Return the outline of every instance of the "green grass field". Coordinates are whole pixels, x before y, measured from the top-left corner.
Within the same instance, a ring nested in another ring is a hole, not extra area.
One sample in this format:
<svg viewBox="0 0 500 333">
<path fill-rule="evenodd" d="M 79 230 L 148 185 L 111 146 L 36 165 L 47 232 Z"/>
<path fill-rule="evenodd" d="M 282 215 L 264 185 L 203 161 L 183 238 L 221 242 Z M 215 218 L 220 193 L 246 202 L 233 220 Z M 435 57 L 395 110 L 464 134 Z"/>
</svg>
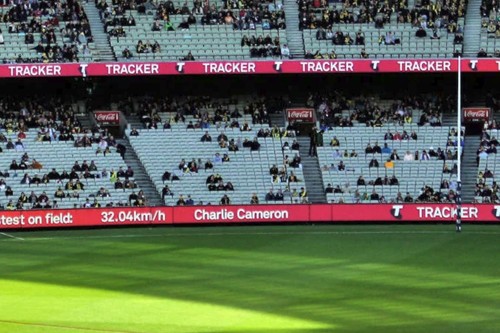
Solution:
<svg viewBox="0 0 500 333">
<path fill-rule="evenodd" d="M 464 226 L 464 233 L 456 234 L 453 226 L 297 226 L 125 229 L 18 232 L 0 236 L 0 333 L 29 333 L 128 332 L 132 333 L 265 332 L 395 332 L 402 333 L 425 332 L 500 332 L 500 226 Z"/>
</svg>

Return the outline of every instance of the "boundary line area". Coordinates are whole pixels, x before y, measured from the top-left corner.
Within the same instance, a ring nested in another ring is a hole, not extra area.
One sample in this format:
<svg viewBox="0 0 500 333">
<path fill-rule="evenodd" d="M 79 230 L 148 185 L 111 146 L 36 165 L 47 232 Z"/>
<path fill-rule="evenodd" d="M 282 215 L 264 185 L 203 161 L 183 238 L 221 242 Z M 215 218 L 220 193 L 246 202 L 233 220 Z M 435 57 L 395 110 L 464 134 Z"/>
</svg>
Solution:
<svg viewBox="0 0 500 333">
<path fill-rule="evenodd" d="M 232 231 L 224 232 L 206 232 L 202 233 L 198 232 L 189 233 L 151 234 L 129 234 L 107 235 L 83 235 L 67 236 L 31 237 L 22 238 L 13 236 L 5 233 L 0 233 L 8 238 L 0 239 L 2 241 L 12 240 L 35 241 L 71 240 L 73 239 L 77 240 L 94 239 L 115 239 L 138 238 L 165 238 L 188 237 L 208 237 L 231 236 L 266 236 L 301 235 L 303 236 L 312 235 L 385 235 L 389 234 L 414 235 L 449 234 L 456 234 L 455 230 L 445 231 L 441 230 L 433 231 L 420 231 L 414 230 L 405 231 L 400 231 L 299 231 L 296 232 L 292 231 L 254 232 L 250 231 L 246 232 L 236 232 Z M 482 235 L 500 235 L 500 231 L 466 231 L 467 234 Z"/>
<path fill-rule="evenodd" d="M 25 239 L 23 238 L 14 236 L 4 232 L 0 232 L 0 235 L 2 235 L 8 238 L 18 240 L 24 241 Z"/>
</svg>

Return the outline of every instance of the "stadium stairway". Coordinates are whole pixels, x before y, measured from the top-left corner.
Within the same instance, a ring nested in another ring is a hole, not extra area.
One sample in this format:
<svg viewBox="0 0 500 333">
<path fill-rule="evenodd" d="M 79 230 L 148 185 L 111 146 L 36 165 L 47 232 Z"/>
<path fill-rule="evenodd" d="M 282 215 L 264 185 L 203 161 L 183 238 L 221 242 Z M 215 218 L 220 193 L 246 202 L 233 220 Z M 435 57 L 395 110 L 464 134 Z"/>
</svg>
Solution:
<svg viewBox="0 0 500 333">
<path fill-rule="evenodd" d="M 322 175 L 318 159 L 317 157 L 312 157 L 308 156 L 309 144 L 310 139 L 307 137 L 297 137 L 297 140 L 300 145 L 299 151 L 303 168 L 304 182 L 305 182 L 308 194 L 308 199 L 310 203 L 327 203 L 327 201 L 323 184 Z"/>
<path fill-rule="evenodd" d="M 479 51 L 480 45 L 481 19 L 480 8 L 481 4 L 481 0 L 469 0 L 467 8 L 467 14 L 465 19 L 464 38 L 464 45 L 463 56 L 468 57 L 475 57 Z"/>
<path fill-rule="evenodd" d="M 271 124 L 271 126 L 273 126 L 275 125 L 279 127 L 285 127 L 285 123 L 284 114 L 283 112 L 280 112 L 276 113 L 272 113 L 269 115 Z"/>
<path fill-rule="evenodd" d="M 126 147 L 126 152 L 124 158 L 126 165 L 131 167 L 134 171 L 134 178 L 138 185 L 141 190 L 143 190 L 148 202 L 148 206 L 159 206 L 163 205 L 161 197 L 157 191 L 155 186 L 150 178 L 146 172 L 142 163 L 139 159 L 137 155 L 127 139 L 119 139 L 116 141 Z"/>
<path fill-rule="evenodd" d="M 476 152 L 478 148 L 480 143 L 480 139 L 479 135 L 473 135 L 467 136 L 466 134 L 464 144 L 464 148 L 462 162 L 462 170 L 461 174 L 462 182 L 462 202 L 472 202 L 475 196 L 474 194 L 478 171 L 476 159 Z"/>
<path fill-rule="evenodd" d="M 303 58 L 305 54 L 304 45 L 304 41 L 302 32 L 299 28 L 299 16 L 298 5 L 295 0 L 284 0 L 284 8 L 285 14 L 286 30 L 288 45 L 292 57 L 297 58 Z"/>
<path fill-rule="evenodd" d="M 93 50 L 94 60 L 96 61 L 117 61 L 113 51 L 110 43 L 108 34 L 104 30 L 104 26 L 99 16 L 99 12 L 95 5 L 93 1 L 89 2 L 83 2 L 83 7 L 87 15 L 91 29 L 94 41 L 95 48 L 97 49 Z"/>
<path fill-rule="evenodd" d="M 140 129 L 145 127 L 143 123 L 140 120 L 139 116 L 135 115 L 131 115 L 127 116 L 127 121 L 130 126 L 130 128 L 133 128 Z"/>
<path fill-rule="evenodd" d="M 457 127 L 457 115 L 452 113 L 446 113 L 442 115 L 442 125 L 444 126 Z"/>
<path fill-rule="evenodd" d="M 93 124 L 90 119 L 90 113 L 87 114 L 79 115 L 78 114 L 77 118 L 83 128 L 92 128 L 93 126 Z"/>
</svg>

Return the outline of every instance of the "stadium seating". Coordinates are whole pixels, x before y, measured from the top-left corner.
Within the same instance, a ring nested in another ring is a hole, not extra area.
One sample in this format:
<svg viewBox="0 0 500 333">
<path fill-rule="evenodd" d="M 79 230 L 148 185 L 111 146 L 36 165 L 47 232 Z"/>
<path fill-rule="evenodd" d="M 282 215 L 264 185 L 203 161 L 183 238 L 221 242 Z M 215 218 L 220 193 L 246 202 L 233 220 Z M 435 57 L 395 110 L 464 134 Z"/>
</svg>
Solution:
<svg viewBox="0 0 500 333">
<path fill-rule="evenodd" d="M 260 36 L 264 38 L 269 35 L 272 39 L 279 38 L 280 45 L 286 44 L 286 29 L 268 29 L 261 23 L 255 24 L 255 30 L 241 30 L 233 28 L 233 24 L 201 24 L 203 15 L 199 14 L 194 15 L 197 23 L 190 24 L 188 29 L 183 29 L 178 26 L 189 18 L 189 14 L 169 14 L 169 21 L 174 31 L 166 31 L 164 20 L 157 20 L 161 31 L 151 31 L 158 13 L 153 9 L 140 14 L 138 10 L 126 10 L 122 17 L 134 17 L 136 26 L 128 26 L 122 27 L 125 33 L 125 37 L 111 37 L 111 44 L 118 59 L 122 61 L 133 60 L 177 60 L 185 58 L 190 51 L 195 60 L 211 60 L 246 59 L 251 58 L 250 47 L 241 43 L 243 37 Z M 160 52 L 141 53 L 137 52 L 138 41 L 153 44 L 157 41 L 160 46 Z M 215 1 L 212 5 L 219 9 L 223 7 L 223 1 Z M 175 8 L 182 8 L 184 1 L 173 1 Z M 131 53 L 132 57 L 127 57 L 122 53 L 127 48 Z M 106 26 L 108 32 L 116 28 L 115 24 Z M 267 7 L 267 3 L 263 3 L 261 7 Z"/>
<path fill-rule="evenodd" d="M 325 147 L 318 147 L 318 156 L 322 171 L 324 187 L 330 184 L 334 187 L 338 186 L 343 192 L 327 194 L 328 201 L 349 203 L 358 202 L 379 202 L 379 200 L 362 199 L 364 193 L 370 195 L 374 189 L 380 197 L 384 196 L 386 202 L 397 201 L 398 192 L 404 197 L 408 194 L 416 201 L 423 187 L 428 186 L 438 192 L 444 179 L 452 184 L 456 179 L 456 174 L 443 174 L 443 168 L 446 163 L 452 168 L 453 162 L 430 157 L 430 160 L 420 160 L 404 161 L 406 151 L 415 156 L 415 151 L 420 156 L 424 150 L 446 149 L 450 127 L 434 127 L 428 126 L 420 127 L 415 124 L 408 124 L 404 126 L 387 125 L 381 128 L 351 127 L 339 128 L 326 132 L 324 137 Z M 401 160 L 395 160 L 393 167 L 387 168 L 383 165 L 390 157 L 390 153 L 374 154 L 366 154 L 365 149 L 368 144 L 374 145 L 376 142 L 382 148 L 386 142 L 391 151 L 397 150 Z M 388 130 L 392 132 L 398 131 L 402 133 L 405 129 L 408 133 L 415 131 L 418 136 L 417 140 L 398 141 L 384 140 L 384 135 Z M 398 185 L 379 185 L 369 184 L 369 181 L 374 181 L 380 177 L 383 182 L 385 177 L 391 178 L 394 175 L 398 180 Z M 334 157 L 332 153 L 338 149 L 343 156 L 345 150 L 349 155 L 354 149 L 358 157 Z M 340 147 L 329 147 L 328 144 L 334 136 L 340 141 Z M 357 185 L 358 176 L 363 176 L 367 185 Z M 369 167 L 371 159 L 377 159 L 379 167 Z M 345 164 L 345 170 L 338 172 L 337 165 L 341 161 Z M 451 146 L 451 151 L 455 153 L 455 148 Z"/>
<path fill-rule="evenodd" d="M 480 8 L 482 17 L 480 39 L 480 49 L 487 53 L 480 56 L 489 56 L 500 57 L 500 41 L 497 40 L 500 38 L 500 26 L 497 20 L 498 4 L 493 1 L 483 0 Z"/>
<path fill-rule="evenodd" d="M 86 62 L 91 62 L 93 45 L 91 32 L 83 9 L 78 2 L 70 1 L 56 1 L 51 5 L 55 8 L 59 4 L 61 9 L 72 8 L 65 13 L 43 15 L 37 11 L 29 10 L 25 16 L 20 14 L 12 15 L 18 11 L 17 5 L 6 6 L 0 9 L 1 14 L 4 19 L 0 26 L 0 32 L 5 43 L 0 48 L 0 59 L 3 63 L 48 62 L 69 62 L 73 61 Z M 52 31 L 56 41 L 44 39 L 43 35 L 50 35 Z M 47 46 L 53 49 L 57 45 L 61 50 L 60 54 L 56 49 L 51 55 Z M 41 46 L 45 50 L 35 49 Z"/>
<path fill-rule="evenodd" d="M 325 56 L 333 50 L 336 54 L 338 58 L 362 58 L 361 51 L 364 49 L 369 57 L 380 58 L 414 58 L 437 57 L 452 57 L 455 50 L 462 50 L 461 45 L 454 46 L 454 34 L 444 34 L 440 39 L 420 38 L 415 37 L 415 29 L 409 24 L 402 24 L 388 25 L 381 29 L 365 24 L 350 24 L 346 25 L 337 25 L 340 31 L 348 32 L 352 38 L 360 30 L 364 36 L 364 45 L 334 45 L 331 40 L 316 40 L 316 30 L 303 30 L 306 51 L 316 52 L 317 51 Z M 390 45 L 386 45 L 382 40 L 388 32 L 392 32 L 396 39 L 400 40 L 400 44 Z"/>
<path fill-rule="evenodd" d="M 64 141 L 43 142 L 37 141 L 37 131 L 32 129 L 26 133 L 27 137 L 23 141 L 25 150 L 7 149 L 3 148 L 1 156 L 1 170 L 10 173 L 9 177 L 2 178 L 13 191 L 13 197 L 7 197 L 2 193 L 0 197 L 0 203 L 5 207 L 11 198 L 15 204 L 22 191 L 29 197 L 32 190 L 38 196 L 44 191 L 49 198 L 49 202 L 52 206 L 53 199 L 57 201 L 59 207 L 66 208 L 81 207 L 88 198 L 91 204 L 96 199 L 103 206 L 113 201 L 116 206 L 120 201 L 124 204 L 128 204 L 129 196 L 133 190 L 137 193 L 141 189 L 115 189 L 113 184 L 108 177 L 85 179 L 80 175 L 80 180 L 84 186 L 84 191 L 79 191 L 79 198 L 68 197 L 60 199 L 54 197 L 55 192 L 60 186 L 64 189 L 67 179 L 61 182 L 51 181 L 46 184 L 20 184 L 25 173 L 31 176 L 37 175 L 41 178 L 55 168 L 58 173 L 65 171 L 70 172 L 76 160 L 81 164 L 85 160 L 89 165 L 93 160 L 99 170 L 91 174 L 100 175 L 105 168 L 109 173 L 112 169 L 117 170 L 121 167 L 126 168 L 125 163 L 119 154 L 112 149 L 112 153 L 105 155 L 96 153 L 97 145 L 85 148 L 76 148 L 73 141 L 63 142 Z M 32 169 L 13 171 L 8 168 L 13 159 L 19 162 L 23 153 L 27 153 L 30 159 L 35 159 L 44 167 L 38 170 Z M 95 195 L 101 187 L 107 189 L 111 196 L 103 198 Z M 24 209 L 31 208 L 32 204 L 26 203 Z M 64 190 L 65 193 L 72 194 L 73 191 Z M 15 142 L 16 133 L 11 136 Z"/>
<path fill-rule="evenodd" d="M 445 4 L 441 1 L 426 2 L 430 5 L 416 6 L 412 8 L 407 8 L 407 2 L 368 2 L 362 6 L 351 6 L 348 2 L 324 6 L 320 1 L 299 1 L 300 15 L 300 26 L 303 30 L 305 49 L 318 58 L 334 51 L 338 58 L 348 58 L 372 57 L 377 58 L 395 58 L 414 57 L 418 58 L 433 57 L 452 57 L 455 51 L 462 53 L 461 41 L 455 40 L 455 35 L 463 35 L 461 30 L 465 22 L 464 17 L 467 1 L 456 1 L 451 9 L 438 14 L 431 13 Z M 352 40 L 352 45 L 344 45 L 344 36 L 340 43 L 332 43 L 332 39 L 317 38 L 317 29 L 321 27 L 326 30 L 331 29 L 333 40 L 336 33 L 340 32 L 345 36 L 349 35 Z M 355 40 L 358 32 L 364 35 L 364 43 L 355 44 Z M 386 43 L 386 37 L 387 33 L 392 33 L 394 42 Z M 417 37 L 416 33 L 420 26 L 424 37 Z"/>
<path fill-rule="evenodd" d="M 498 202 L 499 200 L 497 193 L 498 191 L 498 186 L 496 185 L 497 179 L 496 175 L 500 174 L 500 157 L 496 151 L 496 143 L 490 141 L 497 140 L 500 133 L 500 130 L 496 129 L 491 129 L 487 131 L 485 136 L 484 136 L 477 153 L 478 165 L 478 170 L 474 200 L 479 203 L 484 202 Z M 491 171 L 491 175 L 486 175 L 487 170 Z M 493 151 L 489 149 L 493 147 Z"/>
<path fill-rule="evenodd" d="M 218 204 L 223 194 L 227 194 L 233 204 L 249 204 L 253 194 L 257 195 L 260 203 L 265 203 L 266 193 L 271 189 L 275 192 L 282 190 L 285 197 L 283 201 L 277 201 L 272 203 L 293 203 L 303 201 L 297 197 L 291 197 L 291 193 L 295 188 L 299 192 L 301 188 L 305 186 L 303 174 L 301 168 L 288 168 L 288 175 L 291 171 L 298 177 L 298 182 L 291 183 L 283 182 L 273 182 L 269 170 L 274 165 L 280 167 L 283 163 L 284 156 L 282 139 L 268 138 L 259 138 L 260 147 L 259 151 L 252 151 L 248 148 L 241 148 L 236 152 L 231 152 L 218 146 L 217 137 L 222 131 L 231 139 L 236 141 L 253 140 L 260 128 L 268 128 L 268 125 L 252 125 L 252 131 L 241 131 L 237 128 L 223 130 L 213 126 L 208 129 L 187 130 L 186 125 L 192 118 L 186 116 L 186 123 L 171 123 L 171 129 L 161 129 L 141 130 L 139 136 L 129 136 L 130 142 L 140 158 L 157 189 L 161 193 L 164 186 L 168 185 L 174 196 L 165 196 L 166 205 L 175 205 L 181 194 L 186 198 L 189 194 L 195 203 Z M 206 181 L 211 174 L 220 174 L 223 178 L 224 183 L 231 182 L 234 187 L 234 191 L 208 191 Z M 179 170 L 178 165 L 182 159 L 188 162 L 194 159 L 199 165 L 200 170 L 196 173 L 192 172 L 186 173 Z M 216 153 L 229 155 L 230 162 L 214 163 L 214 169 L 204 170 L 203 165 L 207 160 L 213 160 Z M 162 181 L 162 176 L 166 171 L 179 176 L 179 181 Z M 207 130 L 212 137 L 212 142 L 200 142 L 200 139 Z M 243 123 L 247 120 L 251 125 L 251 119 L 248 115 L 239 121 Z M 170 119 L 169 115 L 162 114 L 162 119 Z M 293 152 L 288 153 L 293 156 Z"/>
</svg>

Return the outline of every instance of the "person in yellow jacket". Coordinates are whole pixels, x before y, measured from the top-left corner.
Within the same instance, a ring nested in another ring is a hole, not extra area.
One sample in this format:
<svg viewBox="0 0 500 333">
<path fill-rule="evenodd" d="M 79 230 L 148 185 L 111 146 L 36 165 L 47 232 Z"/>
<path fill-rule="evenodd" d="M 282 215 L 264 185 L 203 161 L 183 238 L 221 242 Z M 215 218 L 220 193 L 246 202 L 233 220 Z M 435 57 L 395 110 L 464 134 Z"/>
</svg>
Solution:
<svg viewBox="0 0 500 333">
<path fill-rule="evenodd" d="M 110 174 L 110 180 L 113 184 L 114 183 L 118 180 L 118 176 L 116 171 L 112 170 Z"/>
<path fill-rule="evenodd" d="M 8 200 L 10 201 L 7 204 L 6 209 L 9 210 L 15 210 L 15 207 L 16 209 L 14 202 L 12 200 Z"/>
</svg>

